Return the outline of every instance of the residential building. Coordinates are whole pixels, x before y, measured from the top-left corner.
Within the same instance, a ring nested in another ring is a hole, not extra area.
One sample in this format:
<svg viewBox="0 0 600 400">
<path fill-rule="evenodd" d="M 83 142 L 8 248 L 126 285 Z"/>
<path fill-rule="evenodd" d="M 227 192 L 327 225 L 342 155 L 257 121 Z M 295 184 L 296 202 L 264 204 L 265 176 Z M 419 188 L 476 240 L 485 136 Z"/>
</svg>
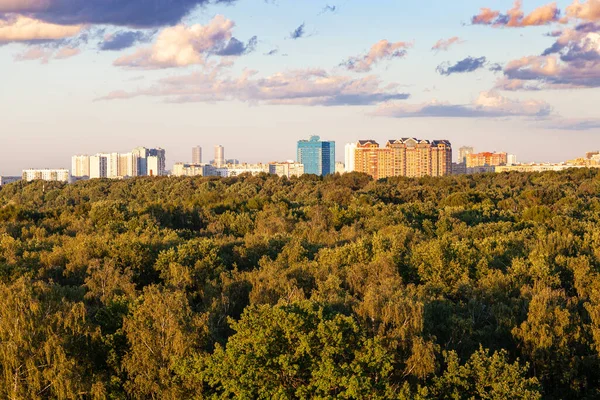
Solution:
<svg viewBox="0 0 600 400">
<path fill-rule="evenodd" d="M 593 151 L 591 152 L 587 152 L 585 156 L 586 159 L 591 159 L 595 156 L 596 156 L 600 155 L 600 151 Z"/>
<path fill-rule="evenodd" d="M 180 163 L 176 163 L 173 168 L 172 173 L 173 176 L 210 176 L 214 175 L 214 166 L 207 164 L 196 164 Z"/>
<path fill-rule="evenodd" d="M 365 173 L 372 176 L 375 179 L 380 179 L 393 176 L 393 162 L 392 158 L 393 152 L 391 148 L 380 148 L 379 143 L 373 140 L 359 140 L 356 144 L 354 160 L 354 171 Z"/>
<path fill-rule="evenodd" d="M 466 154 L 466 167 L 469 168 L 484 166 L 498 166 L 507 164 L 507 153 L 501 152 L 503 153 L 480 152 L 482 153 L 470 154 Z"/>
<path fill-rule="evenodd" d="M 270 168 L 269 164 L 264 164 L 260 163 L 256 164 L 249 164 L 246 163 L 242 164 L 227 164 L 217 169 L 218 176 L 234 177 L 239 175 L 244 174 L 258 175 L 262 173 L 270 173 Z"/>
<path fill-rule="evenodd" d="M 351 172 L 355 170 L 355 151 L 357 147 L 357 143 L 349 143 L 345 145 L 345 171 L 347 172 Z"/>
<path fill-rule="evenodd" d="M 202 163 L 202 149 L 200 146 L 196 146 L 192 148 L 192 164 L 197 165 Z"/>
<path fill-rule="evenodd" d="M 137 155 L 138 163 L 138 176 L 148 176 L 148 163 L 149 149 L 142 147 L 138 147 L 132 150 L 132 154 Z"/>
<path fill-rule="evenodd" d="M 226 164 L 225 155 L 225 150 L 223 146 L 218 144 L 215 148 L 214 162 L 215 166 L 219 167 Z"/>
<path fill-rule="evenodd" d="M 462 163 L 452 163 L 452 174 L 455 175 L 459 175 L 466 174 L 467 172 L 466 164 L 461 162 Z"/>
<path fill-rule="evenodd" d="M 377 179 L 395 176 L 420 177 L 427 176 L 443 176 L 452 174 L 452 148 L 450 142 L 446 140 L 436 140 L 432 141 L 413 138 L 404 138 L 396 140 L 389 140 L 383 149 L 375 140 L 361 140 L 356 144 L 355 155 L 355 171 L 366 173 Z"/>
<path fill-rule="evenodd" d="M 17 182 L 21 180 L 22 178 L 23 177 L 9 176 L 0 176 L 0 186 L 1 186 Z"/>
<path fill-rule="evenodd" d="M 26 181 L 42 180 L 49 181 L 69 182 L 70 174 L 68 169 L 27 169 L 23 170 L 22 179 Z"/>
<path fill-rule="evenodd" d="M 277 175 L 281 177 L 286 176 L 284 177 L 290 178 L 294 176 L 298 177 L 304 174 L 304 165 L 297 162 L 289 161 L 287 162 L 275 162 L 269 164 L 269 173 L 273 175 Z"/>
<path fill-rule="evenodd" d="M 90 179 L 107 178 L 107 159 L 104 155 L 98 154 L 90 157 L 90 164 L 89 175 Z"/>
<path fill-rule="evenodd" d="M 345 166 L 344 162 L 341 162 L 339 161 L 335 163 L 335 173 L 342 174 L 343 174 L 347 171 L 345 171 Z"/>
<path fill-rule="evenodd" d="M 458 163 L 462 163 L 466 164 L 466 159 L 467 155 L 474 154 L 474 148 L 470 146 L 464 146 L 460 148 L 459 149 L 459 154 Z"/>
<path fill-rule="evenodd" d="M 136 153 L 130 152 L 132 153 L 119 154 L 118 165 L 118 177 L 132 177 L 139 176 L 138 167 L 139 169 L 139 159 Z"/>
<path fill-rule="evenodd" d="M 148 157 L 147 166 L 148 164 L 147 176 L 162 176 L 166 175 L 166 151 L 160 147 L 155 149 L 149 149 L 148 153 Z"/>
<path fill-rule="evenodd" d="M 585 168 L 585 165 L 572 165 L 564 163 L 554 164 L 549 163 L 545 163 L 539 164 L 534 163 L 530 164 L 521 164 L 510 166 L 495 166 L 495 173 L 508 172 L 537 172 L 556 171 L 560 171 L 565 170 L 571 168 Z"/>
<path fill-rule="evenodd" d="M 335 142 L 331 141 L 321 141 L 319 136 L 312 136 L 307 140 L 299 140 L 297 146 L 297 158 L 298 162 L 304 165 L 304 170 L 306 174 L 313 174 L 322 176 L 335 173 Z"/>
<path fill-rule="evenodd" d="M 72 161 L 71 176 L 76 177 L 90 177 L 90 155 L 77 155 L 72 157 Z"/>
<path fill-rule="evenodd" d="M 512 154 L 508 154 L 507 156 L 507 160 L 506 165 L 511 166 L 511 165 L 515 165 L 518 163 L 517 160 L 517 156 Z"/>
</svg>

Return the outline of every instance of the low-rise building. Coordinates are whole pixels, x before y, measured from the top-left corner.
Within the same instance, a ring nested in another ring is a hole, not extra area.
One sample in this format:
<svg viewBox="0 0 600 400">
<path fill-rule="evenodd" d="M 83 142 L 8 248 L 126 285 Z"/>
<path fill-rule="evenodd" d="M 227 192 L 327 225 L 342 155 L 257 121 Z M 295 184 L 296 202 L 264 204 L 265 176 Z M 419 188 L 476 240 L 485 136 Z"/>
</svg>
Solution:
<svg viewBox="0 0 600 400">
<path fill-rule="evenodd" d="M 184 176 L 213 176 L 214 174 L 215 167 L 209 164 L 181 163 L 176 163 L 173 167 L 172 171 L 172 175 L 177 177 Z"/>
<path fill-rule="evenodd" d="M 290 161 L 288 162 L 274 162 L 269 164 L 269 173 L 273 175 L 277 175 L 281 177 L 286 176 L 284 177 L 290 178 L 294 176 L 298 177 L 304 174 L 304 165 L 297 162 Z"/>
<path fill-rule="evenodd" d="M 22 179 L 21 177 L 11 176 L 0 176 L 0 186 L 1 186 L 13 183 L 21 180 Z"/>
<path fill-rule="evenodd" d="M 27 169 L 23 170 L 22 179 L 26 181 L 42 180 L 49 181 L 69 182 L 70 178 L 70 174 L 68 169 Z"/>
</svg>

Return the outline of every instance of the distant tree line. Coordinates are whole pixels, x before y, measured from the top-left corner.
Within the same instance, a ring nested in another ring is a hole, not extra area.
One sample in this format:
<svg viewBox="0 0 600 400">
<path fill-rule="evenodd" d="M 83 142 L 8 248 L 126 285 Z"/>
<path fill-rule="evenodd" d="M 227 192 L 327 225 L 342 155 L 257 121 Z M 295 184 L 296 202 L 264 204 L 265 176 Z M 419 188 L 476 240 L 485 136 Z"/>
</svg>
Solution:
<svg viewBox="0 0 600 400">
<path fill-rule="evenodd" d="M 0 188 L 0 398 L 15 399 L 379 399 L 600 399 L 600 171 L 580 169 L 539 174 L 487 174 L 417 179 L 393 178 L 377 181 L 358 173 L 324 177 L 304 176 L 290 180 L 267 175 L 230 178 L 139 178 L 121 181 L 95 180 L 73 184 L 20 182 Z"/>
</svg>

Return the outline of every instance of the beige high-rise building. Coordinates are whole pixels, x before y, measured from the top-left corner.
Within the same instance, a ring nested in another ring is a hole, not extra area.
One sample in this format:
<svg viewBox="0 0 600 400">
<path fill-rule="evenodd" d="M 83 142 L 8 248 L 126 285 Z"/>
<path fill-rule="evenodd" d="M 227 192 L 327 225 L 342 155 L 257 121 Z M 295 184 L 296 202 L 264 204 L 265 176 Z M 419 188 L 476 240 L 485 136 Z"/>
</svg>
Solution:
<svg viewBox="0 0 600 400">
<path fill-rule="evenodd" d="M 397 140 L 388 140 L 385 148 L 381 148 L 377 142 L 370 140 L 362 140 L 358 142 L 355 152 L 355 171 L 366 173 L 377 179 L 395 176 L 417 177 L 450 175 L 452 171 L 452 148 L 450 142 L 446 140 L 439 140 L 431 141 L 412 138 L 405 138 Z"/>
<path fill-rule="evenodd" d="M 225 165 L 226 164 L 224 147 L 220 145 L 216 146 L 215 145 L 215 149 L 214 164 L 217 166 Z"/>
<path fill-rule="evenodd" d="M 202 162 L 202 149 L 200 146 L 196 146 L 192 148 L 192 164 L 201 164 Z"/>
<path fill-rule="evenodd" d="M 80 178 L 81 177 L 90 177 L 90 156 L 86 155 L 77 155 L 72 157 L 72 163 L 71 176 Z"/>
<path fill-rule="evenodd" d="M 481 152 L 483 153 L 471 154 L 467 154 L 465 159 L 467 168 L 471 168 L 483 166 L 498 166 L 507 164 L 507 153 L 501 153 Z"/>
</svg>

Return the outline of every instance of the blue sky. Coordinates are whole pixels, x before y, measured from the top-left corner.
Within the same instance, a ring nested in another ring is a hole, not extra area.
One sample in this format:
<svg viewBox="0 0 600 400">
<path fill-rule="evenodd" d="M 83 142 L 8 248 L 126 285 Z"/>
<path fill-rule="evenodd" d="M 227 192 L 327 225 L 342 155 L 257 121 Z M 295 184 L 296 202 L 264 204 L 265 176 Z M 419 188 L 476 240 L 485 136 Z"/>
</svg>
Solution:
<svg viewBox="0 0 600 400">
<path fill-rule="evenodd" d="M 456 151 L 465 144 L 482 151 L 508 151 L 523 161 L 563 161 L 600 148 L 600 122 L 596 107 L 600 99 L 600 0 L 546 2 L 525 0 L 519 8 L 511 1 L 343 1 L 240 0 L 216 4 L 202 0 L 174 0 L 168 13 L 144 0 L 122 0 L 115 10 L 104 0 L 0 0 L 0 62 L 3 74 L 0 107 L 2 117 L 0 175 L 18 174 L 27 167 L 70 167 L 70 155 L 112 151 L 127 151 L 136 146 L 165 147 L 169 163 L 191 160 L 191 146 L 201 145 L 208 159 L 215 144 L 225 145 L 226 157 L 251 162 L 293 159 L 296 140 L 315 134 L 338 143 L 338 160 L 343 158 L 343 144 L 361 139 L 386 140 L 405 136 L 451 140 Z M 449 43 L 448 49 L 431 50 L 440 39 Z M 303 25 L 302 35 L 294 39 L 290 34 Z M 124 37 L 140 39 L 130 43 Z M 122 50 L 101 50 L 113 46 Z"/>
</svg>

